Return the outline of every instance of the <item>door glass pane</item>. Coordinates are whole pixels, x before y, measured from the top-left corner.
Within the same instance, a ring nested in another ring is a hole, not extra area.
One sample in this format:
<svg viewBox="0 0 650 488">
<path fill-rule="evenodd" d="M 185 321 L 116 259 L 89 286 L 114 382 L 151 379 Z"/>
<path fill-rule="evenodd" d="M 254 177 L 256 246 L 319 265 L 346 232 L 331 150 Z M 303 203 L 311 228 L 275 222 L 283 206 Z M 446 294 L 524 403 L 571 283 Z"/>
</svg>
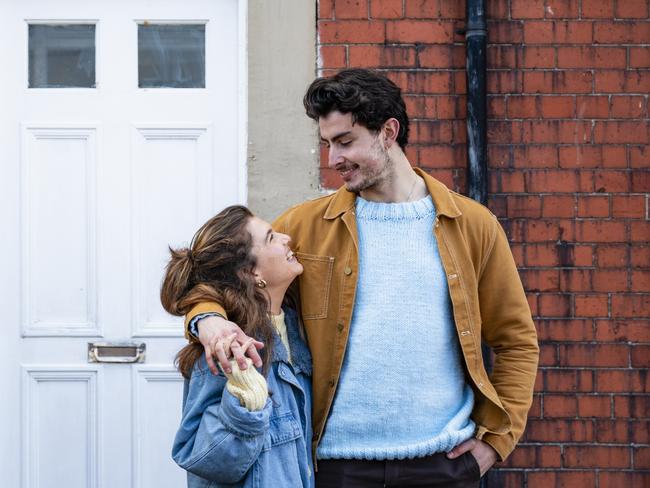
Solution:
<svg viewBox="0 0 650 488">
<path fill-rule="evenodd" d="M 138 24 L 138 52 L 139 88 L 205 88 L 205 25 L 178 25 Z"/>
<path fill-rule="evenodd" d="M 83 25 L 79 24 L 61 25 L 29 24 L 29 47 L 28 51 L 29 83 L 29 88 L 58 88 L 79 87 L 92 88 L 96 87 L 95 72 L 95 25 Z"/>
</svg>

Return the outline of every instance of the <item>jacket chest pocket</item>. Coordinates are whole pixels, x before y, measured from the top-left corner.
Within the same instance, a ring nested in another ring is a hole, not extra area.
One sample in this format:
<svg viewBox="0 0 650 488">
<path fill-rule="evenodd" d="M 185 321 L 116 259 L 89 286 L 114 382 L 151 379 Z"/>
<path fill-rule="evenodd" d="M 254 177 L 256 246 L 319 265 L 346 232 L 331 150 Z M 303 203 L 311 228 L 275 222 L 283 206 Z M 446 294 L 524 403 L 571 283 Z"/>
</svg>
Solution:
<svg viewBox="0 0 650 488">
<path fill-rule="evenodd" d="M 291 412 L 289 412 L 280 416 L 270 418 L 270 422 L 269 429 L 264 441 L 262 452 L 269 451 L 272 447 L 294 441 L 302 436 L 302 432 L 299 424 Z"/>
<path fill-rule="evenodd" d="M 326 318 L 329 304 L 332 277 L 335 257 L 315 255 L 298 252 L 297 255 L 299 261 L 302 265 L 304 270 L 299 280 L 302 310 L 302 315 L 305 320 Z"/>
</svg>

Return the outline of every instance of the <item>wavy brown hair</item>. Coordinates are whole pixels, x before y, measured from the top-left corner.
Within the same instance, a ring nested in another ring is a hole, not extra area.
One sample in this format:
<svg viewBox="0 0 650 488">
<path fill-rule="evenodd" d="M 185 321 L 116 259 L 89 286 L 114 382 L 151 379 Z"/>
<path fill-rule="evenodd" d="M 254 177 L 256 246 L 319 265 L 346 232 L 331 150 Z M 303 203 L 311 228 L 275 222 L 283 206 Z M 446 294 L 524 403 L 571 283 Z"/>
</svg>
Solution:
<svg viewBox="0 0 650 488">
<path fill-rule="evenodd" d="M 184 316 L 199 302 L 212 301 L 220 303 L 224 308 L 230 320 L 238 324 L 246 334 L 264 342 L 265 346 L 261 353 L 266 373 L 272 354 L 273 340 L 272 327 L 268 316 L 270 304 L 266 293 L 256 285 L 254 278 L 255 258 L 252 254 L 252 237 L 245 227 L 253 214 L 244 206 L 235 205 L 226 208 L 205 223 L 195 234 L 189 248 L 170 249 L 171 258 L 167 266 L 160 294 L 162 305 L 171 315 Z M 185 378 L 189 378 L 194 365 L 204 352 L 203 346 L 196 341 L 182 348 L 176 356 L 176 365 Z"/>
</svg>

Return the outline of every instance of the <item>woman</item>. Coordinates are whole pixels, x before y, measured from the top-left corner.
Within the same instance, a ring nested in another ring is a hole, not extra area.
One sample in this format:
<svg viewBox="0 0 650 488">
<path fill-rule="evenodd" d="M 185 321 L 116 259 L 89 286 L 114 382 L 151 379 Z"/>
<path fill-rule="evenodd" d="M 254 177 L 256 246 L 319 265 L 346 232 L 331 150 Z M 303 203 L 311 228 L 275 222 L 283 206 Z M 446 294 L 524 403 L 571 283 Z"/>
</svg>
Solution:
<svg viewBox="0 0 650 488">
<path fill-rule="evenodd" d="M 294 280 L 304 270 L 289 247 L 290 236 L 274 232 L 268 223 L 256 217 L 244 206 L 232 206 L 225 209 L 202 226 L 195 235 L 189 249 L 172 250 L 161 292 L 161 303 L 170 314 L 182 316 L 198 301 L 215 300 L 225 305 L 228 317 L 237 322 L 247 334 L 265 343 L 261 352 L 269 395 L 264 387 L 262 399 L 245 386 L 257 384 L 254 377 L 242 383 L 239 369 L 232 360 L 232 374 L 211 375 L 199 343 L 189 344 L 177 354 L 177 364 L 185 379 L 182 418 L 173 446 L 172 457 L 188 474 L 188 487 L 218 487 L 223 485 L 249 487 L 314 487 L 311 451 L 311 357 L 303 339 L 295 306 L 298 300 L 290 300 L 287 291 Z M 256 370 L 251 366 L 247 371 L 256 376 Z"/>
</svg>

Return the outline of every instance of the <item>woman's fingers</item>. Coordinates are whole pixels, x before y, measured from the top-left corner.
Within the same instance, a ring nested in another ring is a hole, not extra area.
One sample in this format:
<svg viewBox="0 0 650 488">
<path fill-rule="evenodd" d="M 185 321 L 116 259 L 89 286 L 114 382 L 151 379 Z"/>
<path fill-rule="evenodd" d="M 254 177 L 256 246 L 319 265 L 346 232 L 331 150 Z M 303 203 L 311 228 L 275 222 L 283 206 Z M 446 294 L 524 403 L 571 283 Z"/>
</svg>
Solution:
<svg viewBox="0 0 650 488">
<path fill-rule="evenodd" d="M 240 370 L 246 370 L 248 366 L 246 360 L 245 355 L 245 351 L 241 345 L 238 341 L 234 341 L 231 345 L 231 350 L 234 358 L 238 364 Z"/>
<path fill-rule="evenodd" d="M 253 339 L 249 347 L 246 349 L 247 355 L 252 361 L 255 366 L 259 368 L 262 367 L 262 361 L 257 349 L 261 349 L 264 347 L 264 343 Z"/>
<path fill-rule="evenodd" d="M 250 346 L 254 340 L 253 338 L 249 337 L 242 342 L 240 342 L 240 347 L 241 345 L 242 350 L 246 351 Z"/>
<path fill-rule="evenodd" d="M 247 368 L 246 356 L 250 358 L 256 367 L 262 367 L 262 361 L 258 351 L 264 347 L 263 343 L 248 336 L 234 323 L 219 317 L 212 316 L 199 320 L 199 340 L 203 344 L 206 354 L 206 362 L 212 374 L 219 374 L 214 359 L 215 357 L 224 372 L 231 373 L 231 368 L 229 359 L 232 355 L 242 370 Z"/>
<path fill-rule="evenodd" d="M 231 369 L 229 359 L 228 361 L 228 356 L 225 351 L 223 341 L 219 339 L 216 343 L 212 351 L 213 355 L 218 359 L 220 365 L 224 372 L 231 373 Z"/>
<path fill-rule="evenodd" d="M 228 336 L 223 339 L 222 340 L 223 345 L 223 349 L 226 354 L 226 355 L 229 359 L 231 355 L 231 346 L 234 339 L 236 338 L 237 334 L 235 331 Z"/>
<path fill-rule="evenodd" d="M 231 355 L 231 346 L 233 341 L 236 337 L 237 333 L 233 333 L 228 336 L 216 342 L 212 350 L 212 354 L 217 357 L 222 370 L 227 373 L 231 373 L 231 367 L 229 359 Z"/>
</svg>

